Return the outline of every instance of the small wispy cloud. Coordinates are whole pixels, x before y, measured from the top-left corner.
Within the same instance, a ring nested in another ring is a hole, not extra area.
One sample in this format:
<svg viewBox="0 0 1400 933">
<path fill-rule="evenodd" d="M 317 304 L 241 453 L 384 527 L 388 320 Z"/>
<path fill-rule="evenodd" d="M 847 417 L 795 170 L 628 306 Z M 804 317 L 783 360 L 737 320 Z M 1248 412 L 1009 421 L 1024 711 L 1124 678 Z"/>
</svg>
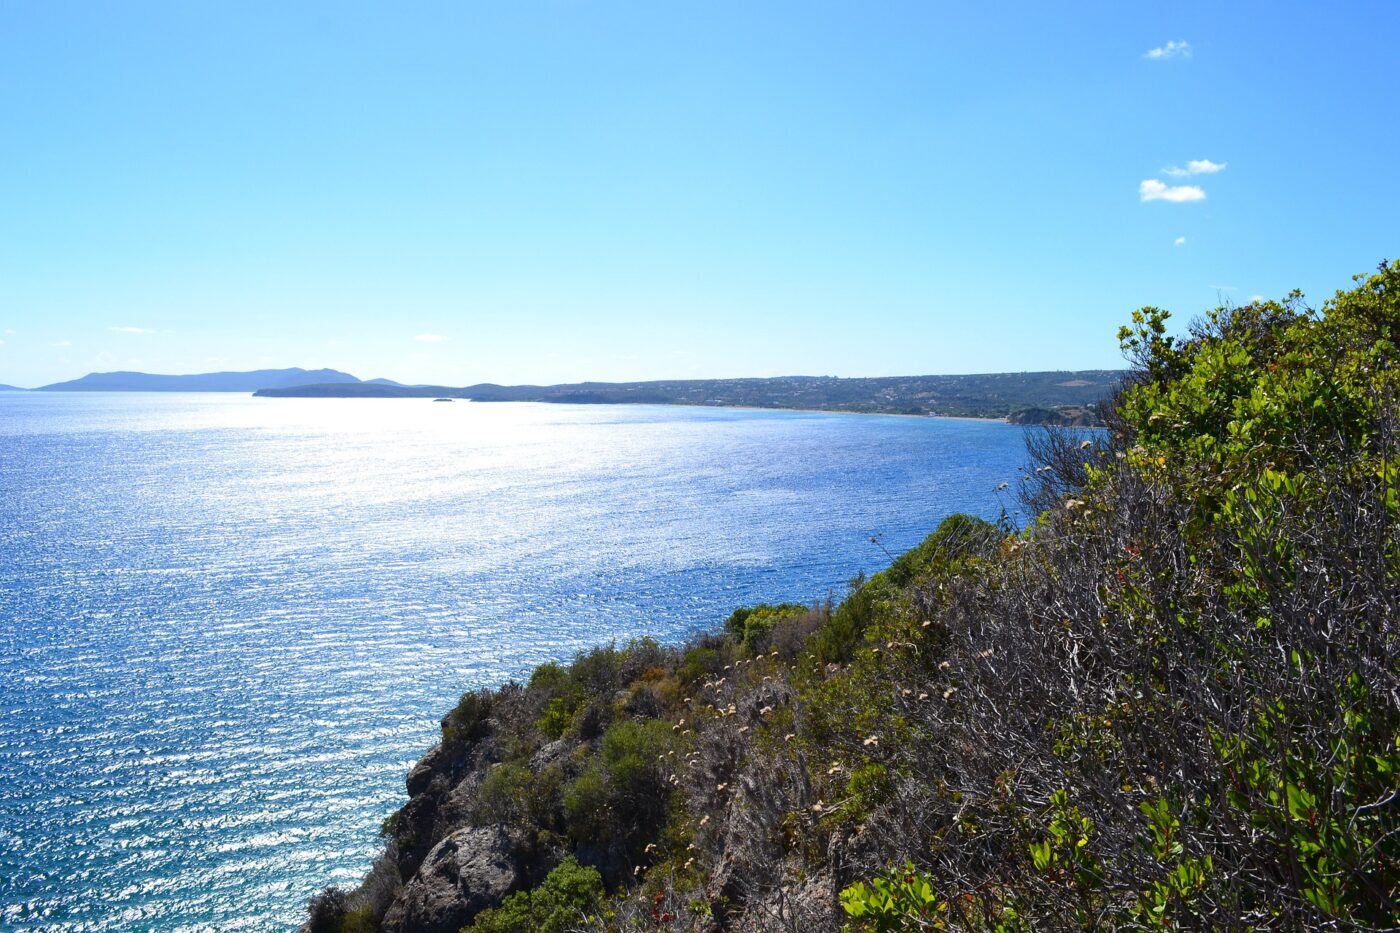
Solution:
<svg viewBox="0 0 1400 933">
<path fill-rule="evenodd" d="M 423 333 L 415 335 L 413 339 L 418 342 L 427 343 L 440 343 L 449 339 L 445 336 L 429 333 Z"/>
<path fill-rule="evenodd" d="M 1173 203 L 1184 203 L 1204 200 L 1206 196 L 1204 190 L 1197 186 L 1190 185 L 1170 186 L 1156 179 L 1145 179 L 1140 182 L 1139 193 L 1141 202 L 1160 201 L 1165 201 Z"/>
<path fill-rule="evenodd" d="M 1229 163 L 1215 163 L 1208 159 L 1189 160 L 1185 167 L 1173 166 L 1162 169 L 1163 174 L 1173 177 L 1183 177 L 1204 174 L 1215 174 L 1225 169 Z"/>
<path fill-rule="evenodd" d="M 1184 236 L 1177 236 L 1173 242 L 1174 246 L 1184 246 L 1188 239 Z"/>
<path fill-rule="evenodd" d="M 1189 43 L 1183 40 L 1172 40 L 1162 46 L 1151 49 L 1144 53 L 1144 58 L 1151 60 L 1163 60 L 1177 58 L 1190 58 L 1193 52 Z"/>
<path fill-rule="evenodd" d="M 107 330 L 117 333 L 141 335 L 149 335 L 156 334 L 157 330 L 131 326 L 111 326 Z"/>
<path fill-rule="evenodd" d="M 3 331 L 6 336 L 12 336 L 16 335 L 16 331 L 12 328 L 8 328 Z"/>
<path fill-rule="evenodd" d="M 72 346 L 72 342 L 68 340 L 62 340 L 51 343 L 52 347 L 61 349 L 65 348 L 69 348 Z"/>
</svg>

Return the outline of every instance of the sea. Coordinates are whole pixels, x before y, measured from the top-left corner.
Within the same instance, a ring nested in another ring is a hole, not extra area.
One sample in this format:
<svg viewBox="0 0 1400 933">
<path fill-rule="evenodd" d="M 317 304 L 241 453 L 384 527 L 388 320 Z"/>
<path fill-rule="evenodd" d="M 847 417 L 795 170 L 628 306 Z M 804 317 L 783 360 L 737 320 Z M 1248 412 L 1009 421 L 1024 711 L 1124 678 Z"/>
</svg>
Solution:
<svg viewBox="0 0 1400 933">
<path fill-rule="evenodd" d="M 435 741 L 439 719 L 465 690 L 527 677 L 533 666 L 602 643 L 649 637 L 671 644 L 719 625 L 733 608 L 762 601 L 816 602 L 917 543 L 951 512 L 1015 517 L 1015 503 L 996 485 L 1017 480 L 1025 460 L 1022 428 L 986 421 L 741 409 L 328 399 L 265 399 L 226 394 L 1 392 L 0 397 L 0 928 L 17 931 L 290 930 L 303 918 L 307 898 L 329 883 L 354 884 L 378 852 L 380 822 L 405 801 L 404 774 Z"/>
</svg>

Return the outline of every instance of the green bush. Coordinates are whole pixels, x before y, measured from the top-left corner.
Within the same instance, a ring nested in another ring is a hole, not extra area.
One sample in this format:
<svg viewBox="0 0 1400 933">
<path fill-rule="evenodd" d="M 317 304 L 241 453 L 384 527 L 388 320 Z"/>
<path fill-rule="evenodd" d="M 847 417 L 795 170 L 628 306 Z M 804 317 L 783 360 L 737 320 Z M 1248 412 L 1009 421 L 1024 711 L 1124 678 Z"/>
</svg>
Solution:
<svg viewBox="0 0 1400 933">
<path fill-rule="evenodd" d="M 870 883 L 858 882 L 840 891 L 841 907 L 851 919 L 853 930 L 889 933 L 946 927 L 944 920 L 949 904 L 938 896 L 927 875 L 918 872 L 910 862 L 903 870 L 892 870 L 872 879 Z"/>
<path fill-rule="evenodd" d="M 809 611 L 807 606 L 792 603 L 774 604 L 761 603 L 756 606 L 736 609 L 724 623 L 725 630 L 753 656 L 766 650 L 772 630 L 779 622 L 804 615 Z"/>
<path fill-rule="evenodd" d="M 442 729 L 444 740 L 448 742 L 471 741 L 478 739 L 487 731 L 489 718 L 492 712 L 495 695 L 489 688 L 466 692 L 457 705 L 442 721 Z"/>
<path fill-rule="evenodd" d="M 570 856 L 551 871 L 543 883 L 533 890 L 517 892 L 505 899 L 499 907 L 482 912 L 462 933 L 567 933 L 591 923 L 599 914 L 605 895 L 601 877 L 596 869 L 580 865 Z"/>
<path fill-rule="evenodd" d="M 527 821 L 534 796 L 532 787 L 533 777 L 529 769 L 519 763 L 500 763 L 490 769 L 478 788 L 475 797 L 474 806 L 476 821 L 483 823 L 497 823 L 522 824 Z"/>
</svg>

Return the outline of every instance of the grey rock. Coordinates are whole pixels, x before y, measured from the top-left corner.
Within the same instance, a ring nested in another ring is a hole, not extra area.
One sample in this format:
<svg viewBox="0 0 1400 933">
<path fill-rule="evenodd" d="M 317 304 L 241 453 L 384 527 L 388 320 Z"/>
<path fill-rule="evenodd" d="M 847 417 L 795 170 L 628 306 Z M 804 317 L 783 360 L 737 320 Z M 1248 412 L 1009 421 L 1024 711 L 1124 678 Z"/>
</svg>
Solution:
<svg viewBox="0 0 1400 933">
<path fill-rule="evenodd" d="M 444 838 L 429 854 L 386 913 L 381 929 L 387 933 L 456 933 L 483 910 L 498 905 L 503 898 L 518 887 L 521 877 L 517 858 L 518 842 L 503 826 L 463 828 Z"/>
<path fill-rule="evenodd" d="M 433 778 L 444 767 L 446 755 L 443 746 L 439 744 L 429 751 L 410 771 L 406 778 L 407 790 L 410 797 L 420 794 L 427 789 Z"/>
<path fill-rule="evenodd" d="M 532 757 L 529 765 L 532 772 L 537 773 L 550 764 L 565 756 L 570 751 L 570 743 L 565 739 L 559 739 L 542 746 Z"/>
</svg>

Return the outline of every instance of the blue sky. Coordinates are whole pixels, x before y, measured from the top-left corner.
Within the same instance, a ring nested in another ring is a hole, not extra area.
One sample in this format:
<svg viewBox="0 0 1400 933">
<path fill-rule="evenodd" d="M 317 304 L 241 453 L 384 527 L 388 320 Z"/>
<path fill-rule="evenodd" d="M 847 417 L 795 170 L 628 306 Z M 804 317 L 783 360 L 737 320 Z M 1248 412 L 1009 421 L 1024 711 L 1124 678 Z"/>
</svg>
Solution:
<svg viewBox="0 0 1400 933">
<path fill-rule="evenodd" d="M 70 3 L 48 0 L 0 5 L 0 382 L 29 386 L 111 368 L 182 372 L 298 365 L 449 384 L 794 374 L 877 375 L 1120 366 L 1114 332 L 1136 306 L 1156 304 L 1187 318 L 1217 303 L 1302 288 L 1319 301 L 1400 249 L 1400 121 L 1395 120 L 1400 3 L 1104 3 L 1100 4 L 768 3 Z"/>
</svg>

